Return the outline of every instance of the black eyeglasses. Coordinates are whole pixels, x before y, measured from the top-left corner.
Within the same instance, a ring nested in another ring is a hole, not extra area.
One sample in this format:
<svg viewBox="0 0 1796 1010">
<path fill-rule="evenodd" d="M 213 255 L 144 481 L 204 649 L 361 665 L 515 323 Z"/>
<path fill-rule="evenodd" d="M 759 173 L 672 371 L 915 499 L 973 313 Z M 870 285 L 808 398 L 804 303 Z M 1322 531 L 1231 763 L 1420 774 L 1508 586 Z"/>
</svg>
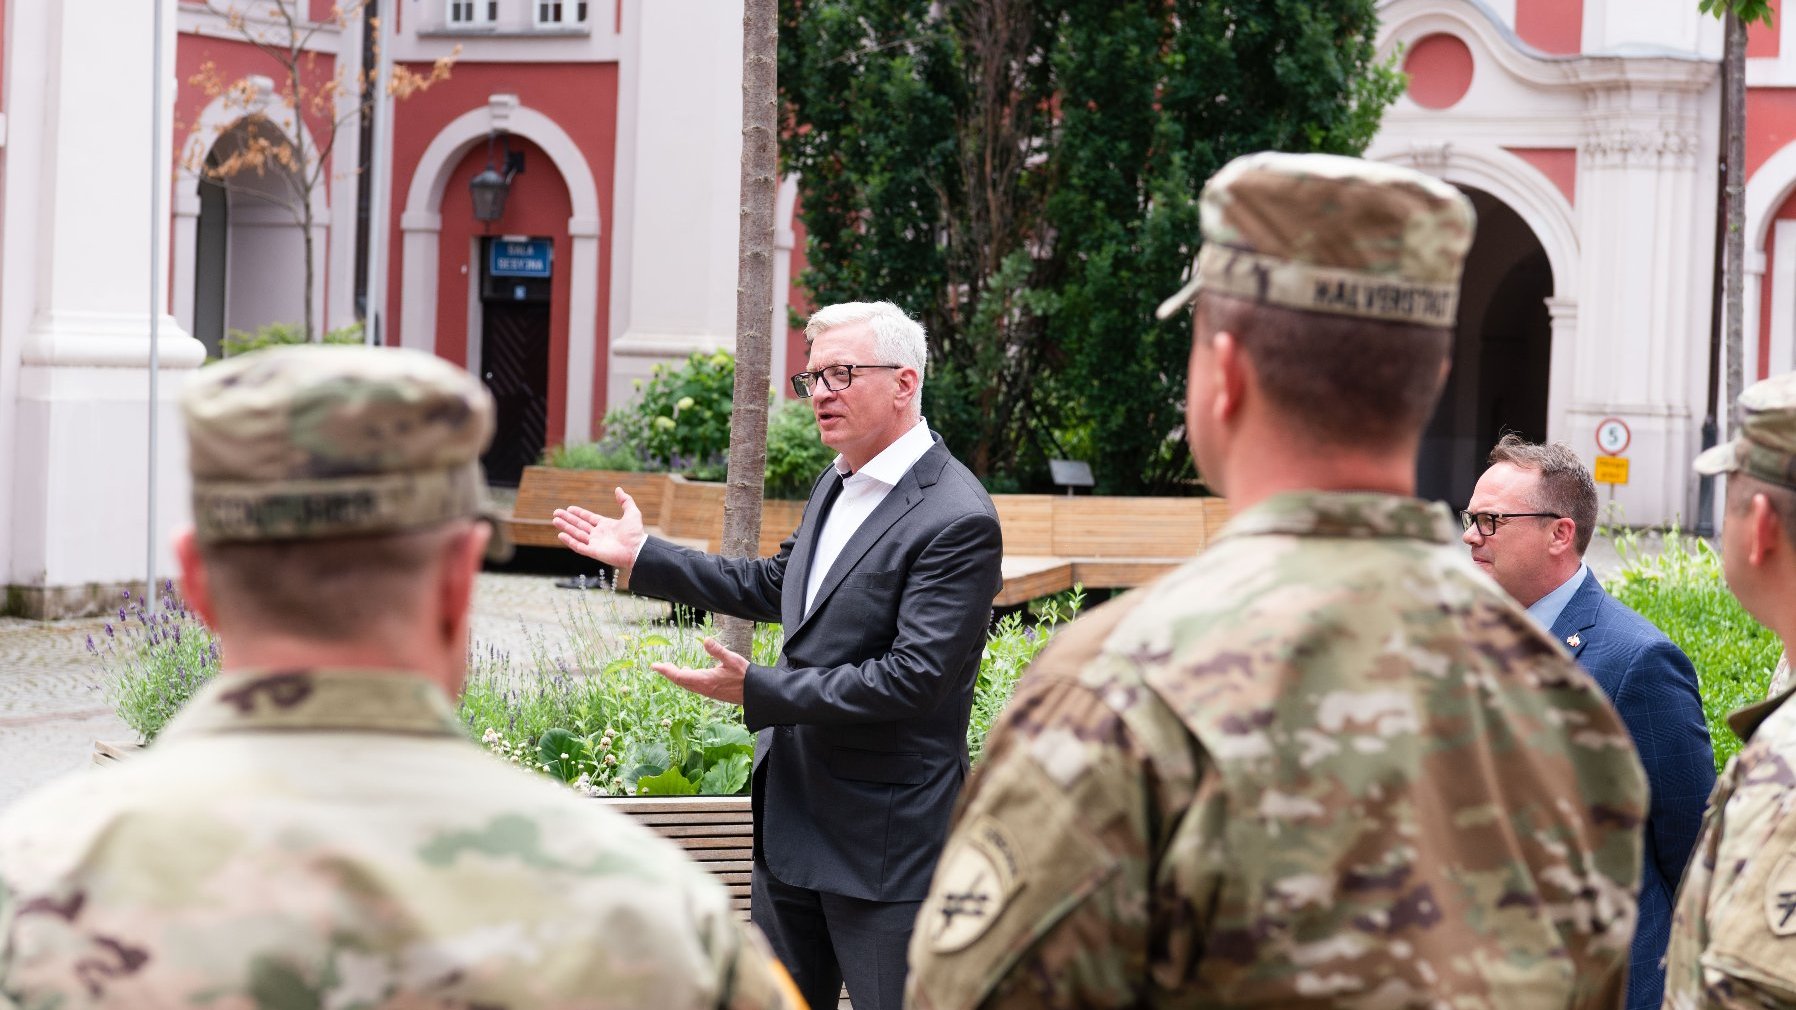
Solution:
<svg viewBox="0 0 1796 1010">
<path fill-rule="evenodd" d="M 854 369 L 901 369 L 902 365 L 880 365 L 838 364 L 817 370 L 798 373 L 790 377 L 792 386 L 798 398 L 809 398 L 813 393 L 816 385 L 820 382 L 829 391 L 838 392 L 848 388 L 852 382 Z"/>
<path fill-rule="evenodd" d="M 1510 513 L 1478 512 L 1460 511 L 1459 516 L 1464 530 L 1471 530 L 1475 525 L 1482 536 L 1494 536 L 1500 526 L 1514 519 L 1528 517 L 1565 518 L 1559 514 L 1547 512 Z"/>
</svg>

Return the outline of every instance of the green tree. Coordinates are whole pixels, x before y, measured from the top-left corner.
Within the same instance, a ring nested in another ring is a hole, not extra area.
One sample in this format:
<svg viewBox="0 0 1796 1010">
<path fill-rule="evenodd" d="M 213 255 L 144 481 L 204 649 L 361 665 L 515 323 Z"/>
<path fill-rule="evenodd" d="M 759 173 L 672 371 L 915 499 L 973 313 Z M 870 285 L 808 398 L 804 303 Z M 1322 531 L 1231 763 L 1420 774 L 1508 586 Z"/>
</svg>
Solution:
<svg viewBox="0 0 1796 1010">
<path fill-rule="evenodd" d="M 1401 89 L 1401 76 L 1377 59 L 1375 0 L 1251 0 L 1225 5 L 1192 0 L 782 0 L 779 80 L 785 103 L 786 166 L 799 174 L 810 267 L 802 279 L 817 303 L 887 297 L 918 315 L 932 334 L 925 410 L 956 452 L 988 480 L 1036 482 L 1051 455 L 1089 459 L 1105 491 L 1162 490 L 1191 473 L 1181 434 L 1188 318 L 1154 322 L 1156 301 L 1177 288 L 1199 241 L 1196 195 L 1204 179 L 1235 155 L 1261 149 L 1357 153 L 1372 138 L 1383 110 Z"/>
</svg>

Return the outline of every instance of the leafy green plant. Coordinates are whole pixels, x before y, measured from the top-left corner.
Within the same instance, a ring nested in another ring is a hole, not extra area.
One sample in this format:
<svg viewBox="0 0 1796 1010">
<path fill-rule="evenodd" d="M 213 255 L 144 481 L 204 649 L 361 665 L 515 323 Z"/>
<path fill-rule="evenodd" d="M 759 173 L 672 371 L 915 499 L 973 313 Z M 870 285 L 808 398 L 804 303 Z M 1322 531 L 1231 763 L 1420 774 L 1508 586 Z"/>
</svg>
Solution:
<svg viewBox="0 0 1796 1010">
<path fill-rule="evenodd" d="M 556 777 L 594 795 L 734 795 L 746 788 L 754 741 L 741 724 L 741 710 L 685 691 L 653 672 L 649 664 L 665 661 L 692 668 L 713 665 L 701 642 L 716 631 L 709 623 L 663 625 L 622 616 L 617 598 L 608 594 L 562 613 L 564 655 L 552 655 L 546 643 L 535 639 L 523 668 L 515 670 L 509 656 L 488 648 L 473 655 L 460 710 L 472 733 L 498 756 Z M 772 663 L 777 658 L 781 637 L 777 626 L 757 626 L 753 652 L 755 662 Z"/>
<path fill-rule="evenodd" d="M 790 400 L 779 405 L 769 420 L 766 462 L 766 497 L 778 499 L 802 499 L 808 496 L 817 477 L 837 454 L 821 442 L 812 407 L 806 400 Z"/>
<path fill-rule="evenodd" d="M 969 756 L 977 763 L 991 727 L 1014 692 L 1017 682 L 1028 666 L 1045 647 L 1059 625 L 1073 620 L 1082 608 L 1084 595 L 1082 587 L 1076 587 L 1069 592 L 1040 601 L 1034 609 L 1037 624 L 1025 625 L 1021 613 L 1011 613 L 1000 619 L 988 637 L 981 659 L 968 733 Z"/>
<path fill-rule="evenodd" d="M 262 325 L 253 331 L 230 329 L 224 337 L 221 348 L 223 357 L 227 358 L 271 346 L 307 344 L 304 328 L 300 324 L 275 322 Z M 325 333 L 322 343 L 338 345 L 359 345 L 366 342 L 362 323 L 356 322 Z"/>
<path fill-rule="evenodd" d="M 728 351 L 707 354 L 695 353 L 679 366 L 654 365 L 649 380 L 641 385 L 637 401 L 624 412 L 635 414 L 630 423 L 624 425 L 626 444 L 637 445 L 651 462 L 694 479 L 715 480 L 723 477 L 727 461 L 734 380 L 734 358 Z"/>
<path fill-rule="evenodd" d="M 1674 529 L 1666 533 L 1662 549 L 1656 554 L 1641 550 L 1637 534 L 1627 531 L 1614 536 L 1623 566 L 1604 583 L 1609 593 L 1654 624 L 1687 654 L 1695 667 L 1718 770 L 1742 745 L 1724 719 L 1730 711 L 1763 698 L 1781 647 L 1775 635 L 1754 620 L 1727 588 L 1718 555 L 1703 541 Z"/>
<path fill-rule="evenodd" d="M 102 637 L 89 636 L 85 645 L 107 675 L 107 694 L 120 718 L 148 744 L 188 699 L 218 672 L 219 646 L 208 630 L 189 612 L 169 581 L 165 582 L 158 601 L 153 607 L 148 600 L 123 591 L 116 621 L 104 623 Z"/>
</svg>

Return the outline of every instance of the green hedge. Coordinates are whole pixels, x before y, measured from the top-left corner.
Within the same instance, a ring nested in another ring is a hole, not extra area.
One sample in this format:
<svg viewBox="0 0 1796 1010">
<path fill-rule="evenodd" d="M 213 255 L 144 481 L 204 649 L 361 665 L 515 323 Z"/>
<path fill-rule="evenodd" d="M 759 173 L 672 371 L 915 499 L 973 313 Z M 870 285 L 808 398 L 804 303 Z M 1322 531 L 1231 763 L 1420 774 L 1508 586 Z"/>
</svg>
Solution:
<svg viewBox="0 0 1796 1010">
<path fill-rule="evenodd" d="M 1637 535 L 1625 532 L 1615 538 L 1624 566 L 1603 584 L 1612 595 L 1658 627 L 1689 656 L 1698 673 L 1700 692 L 1709 726 L 1718 769 L 1739 749 L 1741 743 L 1724 721 L 1728 712 L 1762 698 L 1782 647 L 1775 635 L 1749 616 L 1726 586 L 1719 558 L 1705 541 L 1673 530 L 1666 534 L 1661 552 L 1654 554 L 1641 549 Z"/>
</svg>

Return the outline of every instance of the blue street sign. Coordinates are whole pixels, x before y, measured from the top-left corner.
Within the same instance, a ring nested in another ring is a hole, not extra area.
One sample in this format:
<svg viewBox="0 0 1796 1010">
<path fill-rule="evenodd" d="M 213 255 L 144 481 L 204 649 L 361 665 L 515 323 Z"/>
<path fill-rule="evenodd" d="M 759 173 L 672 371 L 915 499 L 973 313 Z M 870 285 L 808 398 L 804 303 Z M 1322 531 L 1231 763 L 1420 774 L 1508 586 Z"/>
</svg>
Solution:
<svg viewBox="0 0 1796 1010">
<path fill-rule="evenodd" d="M 502 277 L 550 278 L 551 274 L 552 252 L 552 241 L 548 239 L 533 239 L 522 241 L 496 239 L 490 243 L 489 266 L 490 276 Z"/>
</svg>

